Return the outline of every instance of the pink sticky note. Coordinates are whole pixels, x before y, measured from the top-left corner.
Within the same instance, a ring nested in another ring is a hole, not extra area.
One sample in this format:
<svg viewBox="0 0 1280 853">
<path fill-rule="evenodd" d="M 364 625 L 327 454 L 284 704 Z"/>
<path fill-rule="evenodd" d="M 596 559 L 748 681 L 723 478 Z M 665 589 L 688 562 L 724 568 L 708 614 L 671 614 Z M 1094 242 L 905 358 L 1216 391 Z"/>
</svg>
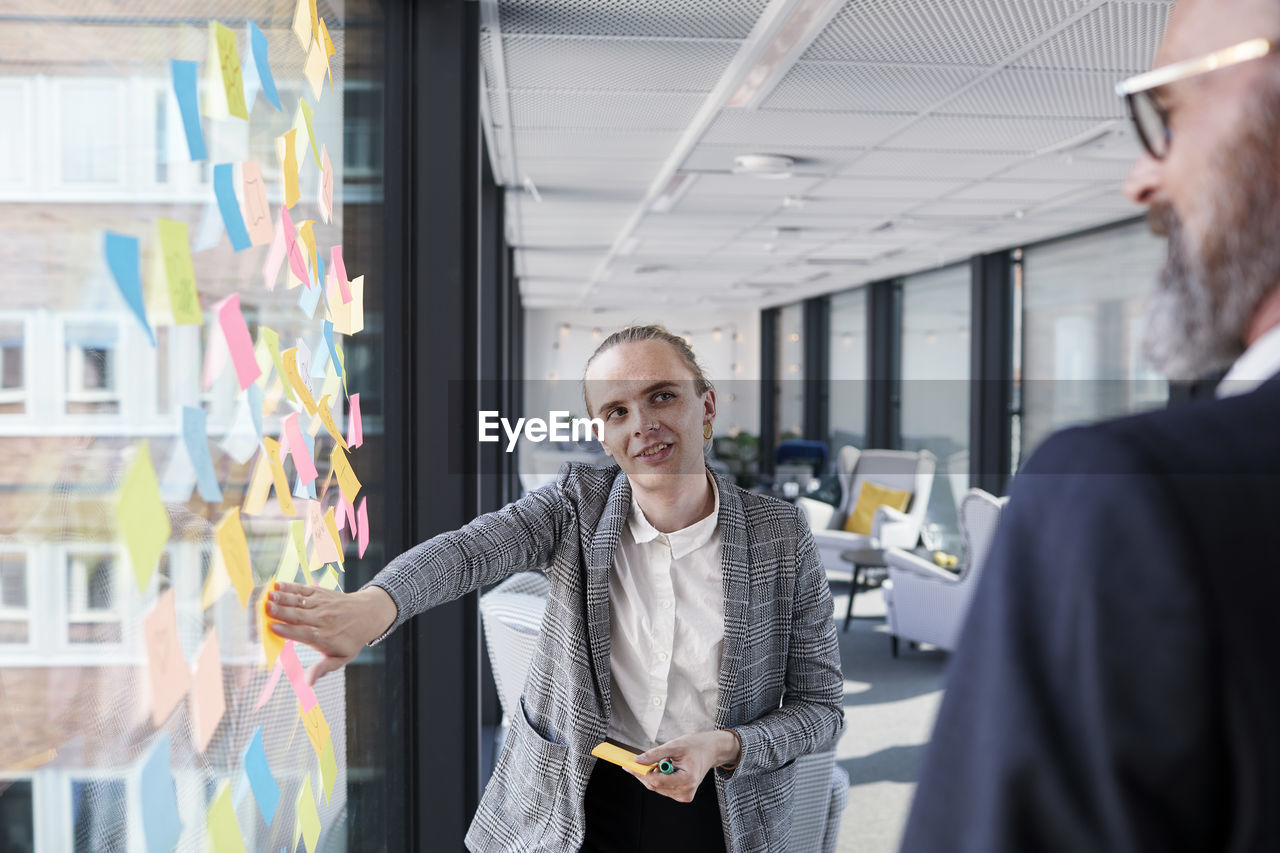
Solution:
<svg viewBox="0 0 1280 853">
<path fill-rule="evenodd" d="M 304 713 L 316 705 L 318 700 L 312 688 L 307 684 L 305 674 L 300 661 L 297 656 L 293 641 L 287 641 L 280 654 L 279 660 L 283 665 L 284 671 L 293 688 Z"/>
<path fill-rule="evenodd" d="M 292 272 L 296 277 L 309 286 L 310 279 L 302 252 L 297 242 L 295 228 L 287 210 L 282 207 L 281 218 L 287 254 Z"/>
<path fill-rule="evenodd" d="M 343 304 L 349 304 L 352 300 L 352 295 L 349 286 L 345 264 L 342 254 L 342 246 L 333 246 L 331 250 L 331 261 L 342 298 Z"/>
<path fill-rule="evenodd" d="M 334 174 L 330 159 L 327 153 L 327 149 L 322 144 L 321 151 L 321 178 L 319 186 L 319 192 L 318 205 L 322 215 L 323 221 L 327 224 L 331 223 L 333 206 L 333 186 Z"/>
<path fill-rule="evenodd" d="M 264 283 L 268 290 L 274 290 L 278 279 L 280 269 L 284 260 L 286 249 L 283 226 L 283 219 L 279 219 L 276 224 L 270 248 L 267 254 L 262 270 Z"/>
<path fill-rule="evenodd" d="M 369 543 L 369 527 L 367 509 L 367 497 L 361 499 L 357 514 L 358 540 L 358 555 L 363 558 Z"/>
<path fill-rule="evenodd" d="M 262 374 L 254 354 L 253 344 L 241 312 L 238 292 L 234 293 L 215 305 L 215 309 L 238 377 L 241 389 L 246 389 Z"/>
<path fill-rule="evenodd" d="M 208 391 L 221 374 L 225 368 L 228 357 L 228 351 L 224 335 L 219 332 L 214 326 L 210 325 L 206 341 L 201 383 L 203 391 Z"/>
<path fill-rule="evenodd" d="M 309 483 L 315 480 L 318 474 L 314 461 L 309 453 L 298 422 L 298 412 L 293 412 L 283 420 L 283 433 L 287 440 L 289 451 L 300 479 L 304 483 Z"/>
<path fill-rule="evenodd" d="M 362 445 L 363 441 L 360 402 L 360 393 L 350 395 L 349 406 L 347 442 L 348 448 L 353 449 Z"/>
<path fill-rule="evenodd" d="M 340 562 L 340 556 L 335 543 L 324 521 L 324 513 L 318 501 L 313 501 L 309 507 L 312 512 L 310 531 L 311 540 L 313 545 L 313 555 L 323 563 Z"/>
<path fill-rule="evenodd" d="M 170 588 L 158 598 L 156 603 L 144 619 L 143 628 L 148 659 L 152 701 L 152 721 L 159 728 L 185 695 L 190 685 L 190 674 L 178 638 L 174 590 Z"/>
<path fill-rule="evenodd" d="M 257 246 L 268 244 L 272 239 L 272 225 L 264 182 L 257 162 L 243 162 L 241 166 L 243 201 L 243 217 L 252 245 Z"/>
<path fill-rule="evenodd" d="M 262 708 L 271 697 L 278 683 L 283 672 L 283 664 L 278 657 L 276 663 L 269 677 L 253 707 L 254 712 Z M 286 640 L 286 645 L 290 642 Z"/>
<path fill-rule="evenodd" d="M 206 750 L 218 725 L 226 710 L 221 662 L 216 627 L 210 629 L 198 654 L 195 672 L 193 676 L 194 686 L 191 695 L 193 733 L 198 750 L 202 753 Z"/>
</svg>

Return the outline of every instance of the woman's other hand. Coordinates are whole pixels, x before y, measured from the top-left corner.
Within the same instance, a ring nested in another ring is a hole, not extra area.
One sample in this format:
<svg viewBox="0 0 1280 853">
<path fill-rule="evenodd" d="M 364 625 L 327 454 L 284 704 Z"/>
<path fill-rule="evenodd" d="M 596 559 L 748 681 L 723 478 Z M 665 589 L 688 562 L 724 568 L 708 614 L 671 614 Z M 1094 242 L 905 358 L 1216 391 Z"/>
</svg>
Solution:
<svg viewBox="0 0 1280 853">
<path fill-rule="evenodd" d="M 308 683 L 313 685 L 322 676 L 341 667 L 354 658 L 365 645 L 385 632 L 396 621 L 397 607 L 384 589 L 373 586 L 351 593 L 297 584 L 277 582 L 268 593 L 267 613 L 271 629 L 279 636 L 305 644 L 320 652 L 324 656 L 307 671 Z"/>
<path fill-rule="evenodd" d="M 636 761 L 643 764 L 656 764 L 665 759 L 670 760 L 676 767 L 675 773 L 662 774 L 656 767 L 645 775 L 627 770 L 650 790 L 684 803 L 691 803 L 699 786 L 708 772 L 715 766 L 736 764 L 740 755 L 740 746 L 734 734 L 726 730 L 717 730 L 682 736 L 637 756 Z"/>
</svg>

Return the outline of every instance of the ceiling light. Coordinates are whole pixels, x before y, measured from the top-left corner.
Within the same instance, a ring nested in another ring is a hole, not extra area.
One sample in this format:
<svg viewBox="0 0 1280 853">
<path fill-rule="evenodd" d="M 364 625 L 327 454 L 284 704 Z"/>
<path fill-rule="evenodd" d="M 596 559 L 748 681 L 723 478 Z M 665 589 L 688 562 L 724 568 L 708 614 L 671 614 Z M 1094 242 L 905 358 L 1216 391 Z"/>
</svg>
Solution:
<svg viewBox="0 0 1280 853">
<path fill-rule="evenodd" d="M 783 198 L 783 208 L 792 208 L 796 209 L 803 208 L 807 200 L 803 196 L 797 195 L 789 195 Z"/>
<path fill-rule="evenodd" d="M 780 155 L 748 154 L 734 157 L 733 174 L 748 175 L 761 178 L 777 180 L 791 177 L 791 170 L 795 163 L 794 158 Z"/>
<path fill-rule="evenodd" d="M 794 61 L 826 27 L 829 22 L 844 5 L 844 0 L 797 0 L 788 16 L 772 23 L 772 33 L 767 34 L 768 41 L 764 43 L 750 69 L 735 92 L 726 103 L 728 107 L 756 107 L 792 66 Z"/>
<path fill-rule="evenodd" d="M 692 173 L 677 173 L 671 178 L 652 202 L 649 208 L 652 213 L 664 213 L 669 212 L 683 194 L 688 191 L 697 175 Z"/>
<path fill-rule="evenodd" d="M 523 187 L 533 198 L 535 202 L 540 203 L 542 202 L 542 198 L 532 178 L 526 175 L 523 180 Z"/>
</svg>

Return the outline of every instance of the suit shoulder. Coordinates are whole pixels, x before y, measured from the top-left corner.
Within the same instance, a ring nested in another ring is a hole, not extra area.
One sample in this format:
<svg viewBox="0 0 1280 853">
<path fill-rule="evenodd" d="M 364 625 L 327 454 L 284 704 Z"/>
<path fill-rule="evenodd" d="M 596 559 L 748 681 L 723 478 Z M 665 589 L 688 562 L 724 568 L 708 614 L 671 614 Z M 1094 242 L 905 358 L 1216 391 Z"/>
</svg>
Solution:
<svg viewBox="0 0 1280 853">
<path fill-rule="evenodd" d="M 582 462 L 570 461 L 563 464 L 559 470 L 556 481 L 556 485 L 565 497 L 576 502 L 582 499 L 600 499 L 607 496 L 620 472 L 620 468 L 616 464 L 604 465 L 594 465 Z"/>
</svg>

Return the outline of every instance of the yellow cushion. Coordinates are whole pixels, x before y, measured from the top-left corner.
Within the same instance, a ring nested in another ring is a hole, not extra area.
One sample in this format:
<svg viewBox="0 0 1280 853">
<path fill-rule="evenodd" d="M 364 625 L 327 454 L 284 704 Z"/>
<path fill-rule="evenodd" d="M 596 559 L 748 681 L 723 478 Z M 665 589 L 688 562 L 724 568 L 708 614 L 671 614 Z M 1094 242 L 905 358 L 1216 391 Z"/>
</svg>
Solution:
<svg viewBox="0 0 1280 853">
<path fill-rule="evenodd" d="M 872 532 L 872 524 L 875 512 L 881 506 L 889 506 L 899 511 L 905 511 L 912 494 L 910 490 L 896 490 L 868 481 L 863 481 L 856 505 L 845 521 L 843 529 L 848 532 L 869 536 Z"/>
</svg>

